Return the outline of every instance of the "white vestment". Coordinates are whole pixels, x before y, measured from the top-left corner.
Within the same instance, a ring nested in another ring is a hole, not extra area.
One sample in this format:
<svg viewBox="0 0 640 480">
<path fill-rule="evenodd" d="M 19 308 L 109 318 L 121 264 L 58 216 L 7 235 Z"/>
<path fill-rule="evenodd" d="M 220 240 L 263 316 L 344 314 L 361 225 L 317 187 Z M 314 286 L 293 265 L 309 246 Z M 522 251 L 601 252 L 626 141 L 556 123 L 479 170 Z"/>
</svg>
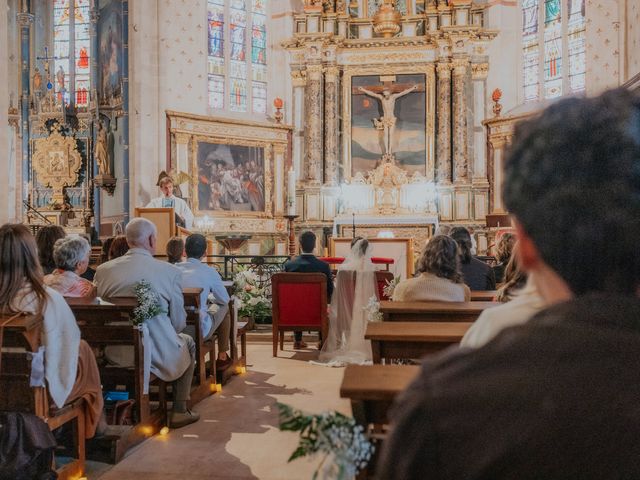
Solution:
<svg viewBox="0 0 640 480">
<path fill-rule="evenodd" d="M 192 211 L 184 200 L 173 195 L 168 199 L 173 200 L 173 206 L 175 213 L 184 219 L 185 223 L 185 227 L 187 230 L 191 229 L 194 217 Z M 146 208 L 163 208 L 163 199 L 166 198 L 162 196 L 152 199 L 146 206 Z"/>
<path fill-rule="evenodd" d="M 143 279 L 149 282 L 159 296 L 162 310 L 168 313 L 162 313 L 146 321 L 151 339 L 151 372 L 164 381 L 173 381 L 180 377 L 191 363 L 191 356 L 187 342 L 178 333 L 185 329 L 186 321 L 182 290 L 182 272 L 176 267 L 166 262 L 155 260 L 147 250 L 140 248 L 132 248 L 123 256 L 102 264 L 97 269 L 94 279 L 99 297 L 135 297 L 134 286 Z"/>
</svg>

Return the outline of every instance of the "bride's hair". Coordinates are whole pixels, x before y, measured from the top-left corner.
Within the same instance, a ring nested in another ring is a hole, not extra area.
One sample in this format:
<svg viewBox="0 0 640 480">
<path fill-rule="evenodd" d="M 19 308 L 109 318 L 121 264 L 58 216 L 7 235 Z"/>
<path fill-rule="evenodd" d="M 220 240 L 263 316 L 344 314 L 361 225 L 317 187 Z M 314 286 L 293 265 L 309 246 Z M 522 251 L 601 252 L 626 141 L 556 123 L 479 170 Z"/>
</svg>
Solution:
<svg viewBox="0 0 640 480">
<path fill-rule="evenodd" d="M 356 243 L 360 242 L 358 252 L 354 252 L 354 253 L 358 253 L 362 256 L 364 256 L 366 252 L 369 245 L 369 243 L 367 239 L 363 237 L 356 237 L 352 239 L 351 243 L 351 247 L 353 250 L 353 248 L 356 244 Z"/>
</svg>

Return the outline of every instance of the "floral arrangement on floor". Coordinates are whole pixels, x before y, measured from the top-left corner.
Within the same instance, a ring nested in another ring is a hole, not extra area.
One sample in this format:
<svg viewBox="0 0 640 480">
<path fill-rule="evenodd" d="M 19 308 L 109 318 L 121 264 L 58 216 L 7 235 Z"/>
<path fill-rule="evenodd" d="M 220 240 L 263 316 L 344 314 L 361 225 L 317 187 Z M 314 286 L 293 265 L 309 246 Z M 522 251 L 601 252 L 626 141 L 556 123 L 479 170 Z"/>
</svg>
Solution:
<svg viewBox="0 0 640 480">
<path fill-rule="evenodd" d="M 318 478 L 342 480 L 352 479 L 359 471 L 366 467 L 374 451 L 374 447 L 365 434 L 362 426 L 356 424 L 354 419 L 334 411 L 320 414 L 307 414 L 288 405 L 277 403 L 279 411 L 280 431 L 289 431 L 300 432 L 300 440 L 298 446 L 289 458 L 289 462 L 304 456 L 313 456 L 319 453 L 324 454 L 324 458 L 313 475 L 314 480 Z M 322 473 L 322 477 L 317 476 Z"/>
<path fill-rule="evenodd" d="M 156 316 L 167 312 L 162 309 L 160 298 L 158 294 L 148 281 L 142 280 L 134 285 L 134 292 L 139 305 L 133 310 L 133 321 L 134 325 L 138 325 Z"/>
<path fill-rule="evenodd" d="M 383 315 L 380 311 L 380 303 L 376 296 L 371 296 L 367 304 L 363 308 L 369 322 L 379 322 L 383 320 Z"/>
<path fill-rule="evenodd" d="M 396 287 L 400 282 L 401 280 L 399 276 L 393 276 L 395 277 L 391 280 L 386 281 L 386 283 L 383 289 L 383 292 L 386 297 L 390 299 L 392 298 Z"/>
<path fill-rule="evenodd" d="M 259 277 L 255 272 L 247 268 L 239 270 L 234 277 L 235 296 L 239 300 L 240 304 L 238 311 L 239 316 L 253 317 L 255 319 L 270 317 L 272 313 L 272 304 L 265 288 L 259 286 Z"/>
</svg>

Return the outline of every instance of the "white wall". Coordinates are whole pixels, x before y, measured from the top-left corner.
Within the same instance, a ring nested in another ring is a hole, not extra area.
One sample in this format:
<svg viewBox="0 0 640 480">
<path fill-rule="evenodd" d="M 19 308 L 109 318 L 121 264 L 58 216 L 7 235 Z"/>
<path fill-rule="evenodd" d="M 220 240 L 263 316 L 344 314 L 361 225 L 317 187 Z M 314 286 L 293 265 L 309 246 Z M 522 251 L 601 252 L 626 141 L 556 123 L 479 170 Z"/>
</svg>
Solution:
<svg viewBox="0 0 640 480">
<path fill-rule="evenodd" d="M 625 19 L 625 0 L 593 0 L 586 3 L 586 17 L 587 21 L 586 34 L 586 48 L 587 72 L 586 76 L 587 94 L 596 95 L 604 90 L 618 86 L 623 82 L 626 56 L 624 43 Z"/>
<path fill-rule="evenodd" d="M 640 73 L 640 1 L 636 0 L 627 0 L 626 5 L 626 24 L 627 22 L 626 41 L 627 65 L 625 79 L 626 80 Z"/>
<path fill-rule="evenodd" d="M 167 164 L 166 137 L 166 110 L 256 121 L 268 121 L 266 116 L 261 118 L 251 113 L 239 114 L 211 111 L 208 106 L 207 73 L 207 0 L 193 0 L 187 3 L 177 0 L 164 0 L 157 2 L 129 1 L 130 144 L 131 209 L 144 204 L 159 193 L 155 184 L 159 172 L 165 169 Z M 292 35 L 291 4 L 286 0 L 275 0 L 270 3 L 267 53 L 269 73 L 267 108 L 268 115 L 273 115 L 272 102 L 275 97 L 282 97 L 289 108 L 291 91 L 289 71 L 284 50 L 279 43 Z M 291 117 L 287 107 L 286 120 Z"/>
</svg>

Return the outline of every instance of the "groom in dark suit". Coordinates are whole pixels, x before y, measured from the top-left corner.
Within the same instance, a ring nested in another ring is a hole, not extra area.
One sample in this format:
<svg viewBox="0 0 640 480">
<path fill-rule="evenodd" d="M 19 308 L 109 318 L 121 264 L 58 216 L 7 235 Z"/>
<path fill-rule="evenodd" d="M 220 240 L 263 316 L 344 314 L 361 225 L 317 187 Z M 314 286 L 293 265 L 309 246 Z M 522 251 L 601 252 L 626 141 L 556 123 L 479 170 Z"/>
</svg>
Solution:
<svg viewBox="0 0 640 480">
<path fill-rule="evenodd" d="M 311 273 L 324 273 L 327 278 L 327 298 L 330 303 L 333 288 L 333 284 L 331 272 L 328 264 L 320 260 L 313 254 L 316 244 L 316 235 L 311 231 L 305 231 L 300 235 L 299 241 L 302 254 L 286 262 L 284 268 L 284 272 Z M 306 344 L 302 340 L 302 332 L 296 331 L 294 334 L 294 349 L 306 348 Z"/>
</svg>

